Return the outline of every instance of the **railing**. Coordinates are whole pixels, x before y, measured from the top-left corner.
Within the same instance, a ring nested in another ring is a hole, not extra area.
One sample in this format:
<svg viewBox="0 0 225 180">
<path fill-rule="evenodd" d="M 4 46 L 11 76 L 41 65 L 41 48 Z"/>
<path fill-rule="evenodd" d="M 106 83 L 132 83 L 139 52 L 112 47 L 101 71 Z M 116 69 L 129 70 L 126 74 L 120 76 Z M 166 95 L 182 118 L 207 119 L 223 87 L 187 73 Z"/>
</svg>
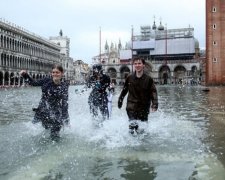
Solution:
<svg viewBox="0 0 225 180">
<path fill-rule="evenodd" d="M 190 60 L 167 60 L 167 64 L 171 64 L 186 63 L 197 63 L 200 61 L 196 59 L 192 59 Z M 166 62 L 163 60 L 158 61 L 154 60 L 150 60 L 146 62 L 149 62 L 153 64 L 163 64 Z"/>
</svg>

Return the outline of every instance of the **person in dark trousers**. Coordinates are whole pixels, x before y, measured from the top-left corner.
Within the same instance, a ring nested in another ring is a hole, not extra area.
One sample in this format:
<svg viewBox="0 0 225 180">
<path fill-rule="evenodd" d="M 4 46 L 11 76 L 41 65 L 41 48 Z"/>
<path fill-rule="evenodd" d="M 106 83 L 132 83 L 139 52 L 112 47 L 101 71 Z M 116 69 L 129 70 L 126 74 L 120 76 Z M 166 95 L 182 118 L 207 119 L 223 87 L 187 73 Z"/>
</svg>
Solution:
<svg viewBox="0 0 225 180">
<path fill-rule="evenodd" d="M 37 108 L 33 108 L 33 111 L 35 111 L 34 120 L 33 118 L 33 123 L 36 123 L 41 122 L 44 128 L 46 129 L 50 129 L 50 138 L 55 139 L 59 138 L 59 133 L 63 125 L 69 125 L 68 102 L 68 90 L 69 84 L 62 79 L 64 71 L 61 65 L 53 65 L 51 73 L 51 77 L 46 77 L 42 79 L 38 80 L 35 80 L 30 77 L 28 73 L 24 70 L 23 69 L 20 73 L 27 83 L 32 86 L 41 86 L 42 92 L 41 101 L 40 99 L 39 105 Z"/>
<path fill-rule="evenodd" d="M 129 126 L 130 130 L 130 131 L 133 135 L 134 131 L 138 129 L 138 124 L 133 122 L 133 120 L 148 121 L 148 116 L 151 108 L 153 112 L 157 110 L 158 108 L 158 101 L 157 90 L 154 83 L 153 79 L 148 75 L 144 72 L 145 62 L 145 60 L 141 58 L 136 58 L 133 60 L 133 64 L 135 71 L 135 72 L 131 74 L 126 78 L 125 83 L 122 90 L 118 100 L 118 108 L 120 109 L 122 106 L 123 100 L 127 93 L 128 93 L 126 110 L 127 112 L 128 117 L 131 122 Z"/>
<path fill-rule="evenodd" d="M 93 71 L 87 82 L 87 86 L 88 88 L 92 88 L 92 90 L 90 94 L 88 99 L 88 103 L 90 107 L 90 111 L 93 117 L 97 117 L 98 115 L 98 111 L 99 109 L 102 115 L 103 119 L 109 118 L 108 106 L 107 91 L 108 86 L 109 88 L 110 82 L 110 77 L 107 75 L 103 73 L 102 65 L 100 64 L 95 64 L 97 65 L 93 65 L 92 70 Z"/>
</svg>

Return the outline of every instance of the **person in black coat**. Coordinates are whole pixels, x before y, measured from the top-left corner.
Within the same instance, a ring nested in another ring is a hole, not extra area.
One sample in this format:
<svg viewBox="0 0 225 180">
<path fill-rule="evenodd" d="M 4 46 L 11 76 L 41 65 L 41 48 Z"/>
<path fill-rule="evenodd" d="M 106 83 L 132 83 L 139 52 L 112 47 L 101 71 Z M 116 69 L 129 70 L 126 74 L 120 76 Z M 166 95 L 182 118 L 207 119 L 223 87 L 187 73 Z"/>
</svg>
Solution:
<svg viewBox="0 0 225 180">
<path fill-rule="evenodd" d="M 150 112 L 151 109 L 153 113 L 154 112 L 157 111 L 158 107 L 158 98 L 157 91 L 156 87 L 152 78 L 144 72 L 145 62 L 145 60 L 141 58 L 137 57 L 138 58 L 133 59 L 133 64 L 135 71 L 135 72 L 131 74 L 126 78 L 125 83 L 119 97 L 118 102 L 118 106 L 119 110 L 122 106 L 123 102 L 123 100 L 128 93 L 126 109 L 129 120 L 131 122 L 129 128 L 131 129 L 131 133 L 138 129 L 138 125 L 132 121 L 136 120 L 141 121 L 148 121 L 148 116 Z"/>
<path fill-rule="evenodd" d="M 38 108 L 32 108 L 35 112 L 33 123 L 36 123 L 41 122 L 44 128 L 46 129 L 50 129 L 50 135 L 52 138 L 59 137 L 59 133 L 63 125 L 68 125 L 69 123 L 68 104 L 68 90 L 69 84 L 66 82 L 62 80 L 63 74 L 63 69 L 61 65 L 54 65 L 52 69 L 51 75 L 50 79 L 49 77 L 42 78 L 44 79 L 36 80 L 32 79 L 26 71 L 22 70 L 20 73 L 27 83 L 32 86 L 41 86 L 42 92 L 41 100 L 40 100 Z"/>
<path fill-rule="evenodd" d="M 108 75 L 104 74 L 103 73 L 102 65 L 98 64 L 97 64 L 93 66 L 93 73 L 90 77 L 87 82 L 87 86 L 88 88 L 92 87 L 92 90 L 90 94 L 88 99 L 88 103 L 90 107 L 90 111 L 93 117 L 97 117 L 98 115 L 98 109 L 99 109 L 103 117 L 103 119 L 109 118 L 108 106 L 107 91 L 108 86 L 109 88 L 110 82 L 110 78 Z"/>
</svg>

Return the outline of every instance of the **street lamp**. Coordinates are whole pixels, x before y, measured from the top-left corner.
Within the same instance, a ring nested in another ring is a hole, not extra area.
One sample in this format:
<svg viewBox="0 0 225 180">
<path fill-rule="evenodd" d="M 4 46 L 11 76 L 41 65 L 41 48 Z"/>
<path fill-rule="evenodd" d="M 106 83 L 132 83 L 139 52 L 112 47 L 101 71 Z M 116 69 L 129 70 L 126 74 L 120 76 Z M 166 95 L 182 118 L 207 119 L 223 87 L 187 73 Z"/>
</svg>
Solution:
<svg viewBox="0 0 225 180">
<path fill-rule="evenodd" d="M 132 26 L 131 39 L 131 62 L 132 74 L 133 72 L 133 62 L 132 64 L 133 60 L 133 24 Z"/>
</svg>

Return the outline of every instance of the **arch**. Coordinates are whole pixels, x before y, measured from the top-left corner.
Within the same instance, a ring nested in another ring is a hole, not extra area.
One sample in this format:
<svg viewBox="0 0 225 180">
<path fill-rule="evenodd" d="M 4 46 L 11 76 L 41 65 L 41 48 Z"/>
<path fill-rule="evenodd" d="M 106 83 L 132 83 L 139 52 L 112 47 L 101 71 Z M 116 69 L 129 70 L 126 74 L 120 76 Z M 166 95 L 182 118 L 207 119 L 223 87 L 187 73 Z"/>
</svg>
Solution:
<svg viewBox="0 0 225 180">
<path fill-rule="evenodd" d="M 181 84 L 185 83 L 184 80 L 185 82 L 186 75 L 186 71 L 187 71 L 185 67 L 181 65 L 179 65 L 175 67 L 174 72 L 175 83 Z"/>
<path fill-rule="evenodd" d="M 107 70 L 108 75 L 109 73 L 110 78 L 117 78 L 117 73 L 115 68 L 111 67 Z"/>
<path fill-rule="evenodd" d="M 115 68 L 113 67 L 109 67 L 111 68 L 108 68 L 107 72 L 110 77 L 112 83 L 113 81 L 116 85 L 117 72 Z"/>
<path fill-rule="evenodd" d="M 9 37 L 6 37 L 6 48 L 9 49 Z"/>
<path fill-rule="evenodd" d="M 130 73 L 130 71 L 129 67 L 125 66 L 122 66 L 120 69 L 121 76 L 122 78 L 126 78 Z"/>
<path fill-rule="evenodd" d="M 37 74 L 36 79 L 37 80 L 43 79 L 42 78 L 42 74 Z"/>
<path fill-rule="evenodd" d="M 120 69 L 120 80 L 119 84 L 123 84 L 124 82 L 124 81 L 130 73 L 130 71 L 129 67 L 124 65 L 125 66 L 121 66 Z"/>
<path fill-rule="evenodd" d="M 15 85 L 18 86 L 19 84 L 20 78 L 19 77 L 19 73 L 17 72 L 15 76 Z"/>
<path fill-rule="evenodd" d="M 12 43 L 12 49 L 14 52 L 15 48 L 15 40 L 13 38 Z"/>
<path fill-rule="evenodd" d="M 3 86 L 3 80 L 4 76 L 3 78 L 3 73 L 4 72 L 0 71 L 0 86 Z"/>
<path fill-rule="evenodd" d="M 9 71 L 5 72 L 4 79 L 5 84 L 6 86 L 9 85 L 9 72 L 7 72 Z"/>
<path fill-rule="evenodd" d="M 1 53 L 1 62 L 0 62 L 3 67 L 4 65 L 4 57 L 5 57 L 3 53 Z"/>
<path fill-rule="evenodd" d="M 9 62 L 8 66 L 10 67 L 13 67 L 13 56 L 11 55 L 9 55 L 9 59 L 8 64 Z"/>
<path fill-rule="evenodd" d="M 15 77 L 13 72 L 11 73 L 10 74 L 10 85 L 14 85 Z"/>
<path fill-rule="evenodd" d="M 191 68 L 191 72 L 196 72 L 198 70 L 196 65 L 193 65 Z"/>
<path fill-rule="evenodd" d="M 4 54 L 3 59 L 3 66 L 7 66 L 7 56 L 8 55 Z"/>
<path fill-rule="evenodd" d="M 3 47 L 3 35 L 1 35 L 0 46 L 1 47 Z"/>
<path fill-rule="evenodd" d="M 13 39 L 9 38 L 9 49 L 12 50 L 12 40 Z"/>
<path fill-rule="evenodd" d="M 6 36 L 4 36 L 3 39 L 3 47 L 6 48 Z"/>
<path fill-rule="evenodd" d="M 159 80 L 160 82 L 158 83 L 163 84 L 168 84 L 170 80 L 171 74 L 170 68 L 166 65 L 164 65 L 160 67 L 159 72 Z"/>
<path fill-rule="evenodd" d="M 198 66 L 194 65 L 191 67 L 190 76 L 193 78 L 190 80 L 190 84 L 193 85 L 197 85 L 198 83 L 198 73 L 199 75 L 197 67 Z"/>
</svg>

